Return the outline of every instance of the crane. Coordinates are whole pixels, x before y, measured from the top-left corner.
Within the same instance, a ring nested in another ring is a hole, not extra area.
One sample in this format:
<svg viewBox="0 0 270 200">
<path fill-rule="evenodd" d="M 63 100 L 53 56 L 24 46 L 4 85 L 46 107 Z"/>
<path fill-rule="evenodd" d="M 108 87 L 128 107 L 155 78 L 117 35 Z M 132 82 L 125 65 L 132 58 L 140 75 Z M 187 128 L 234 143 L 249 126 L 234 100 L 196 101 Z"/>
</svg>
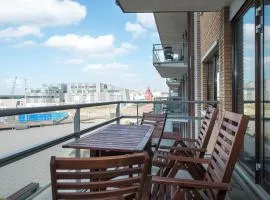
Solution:
<svg viewBox="0 0 270 200">
<path fill-rule="evenodd" d="M 15 91 L 15 90 L 17 79 L 19 77 L 15 76 L 13 83 L 11 94 L 12 95 L 14 95 Z"/>
</svg>

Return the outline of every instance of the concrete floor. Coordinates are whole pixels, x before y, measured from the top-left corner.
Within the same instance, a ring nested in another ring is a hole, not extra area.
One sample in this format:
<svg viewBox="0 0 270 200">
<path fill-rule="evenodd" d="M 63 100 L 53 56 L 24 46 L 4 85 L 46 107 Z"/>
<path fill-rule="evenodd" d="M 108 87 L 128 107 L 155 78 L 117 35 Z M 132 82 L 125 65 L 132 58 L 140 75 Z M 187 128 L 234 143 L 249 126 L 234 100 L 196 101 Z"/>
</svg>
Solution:
<svg viewBox="0 0 270 200">
<path fill-rule="evenodd" d="M 230 189 L 227 193 L 226 200 L 259 200 L 247 187 L 242 184 L 240 180 L 237 180 L 237 177 L 234 175 L 231 182 L 231 191 Z M 51 188 L 49 187 L 46 189 L 34 198 L 32 199 L 35 200 L 51 200 Z M 191 178 L 189 174 L 183 171 L 182 171 L 177 175 L 187 179 Z"/>
</svg>

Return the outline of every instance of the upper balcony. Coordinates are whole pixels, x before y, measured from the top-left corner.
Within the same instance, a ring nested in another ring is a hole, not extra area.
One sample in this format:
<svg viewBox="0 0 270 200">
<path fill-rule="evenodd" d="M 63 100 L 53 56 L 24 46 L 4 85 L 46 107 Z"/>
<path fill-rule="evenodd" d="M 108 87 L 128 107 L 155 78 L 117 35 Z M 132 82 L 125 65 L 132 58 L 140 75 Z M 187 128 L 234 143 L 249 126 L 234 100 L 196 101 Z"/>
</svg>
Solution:
<svg viewBox="0 0 270 200">
<path fill-rule="evenodd" d="M 154 44 L 153 47 L 153 64 L 157 70 L 163 78 L 180 78 L 186 73 L 187 73 L 188 60 L 187 49 L 187 43 L 183 42 L 176 44 Z"/>
<path fill-rule="evenodd" d="M 216 11 L 220 10 L 223 6 L 228 6 L 233 1 L 231 0 L 206 0 L 202 1 L 194 0 L 177 0 L 179 1 L 171 0 L 135 0 L 116 0 L 117 4 L 119 5 L 123 12 L 131 13 L 156 12 L 183 12 L 192 11 L 190 12 L 199 11 Z"/>
<path fill-rule="evenodd" d="M 166 81 L 167 86 L 170 88 L 176 88 L 180 87 L 180 79 L 174 78 L 167 78 Z"/>
</svg>

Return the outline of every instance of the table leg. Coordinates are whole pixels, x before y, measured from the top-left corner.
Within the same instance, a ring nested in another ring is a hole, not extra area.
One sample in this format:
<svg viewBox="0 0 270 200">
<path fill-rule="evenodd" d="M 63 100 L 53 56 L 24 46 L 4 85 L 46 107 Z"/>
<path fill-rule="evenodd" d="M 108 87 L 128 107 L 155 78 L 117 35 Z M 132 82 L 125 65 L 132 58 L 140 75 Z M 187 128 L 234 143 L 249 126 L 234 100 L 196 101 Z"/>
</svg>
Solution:
<svg viewBox="0 0 270 200">
<path fill-rule="evenodd" d="M 153 150 L 152 152 L 151 142 L 148 142 L 147 146 L 146 147 L 146 151 L 148 154 L 150 158 L 151 162 L 150 163 L 149 170 L 148 174 L 151 174 L 152 165 L 152 161 L 154 156 Z"/>
</svg>

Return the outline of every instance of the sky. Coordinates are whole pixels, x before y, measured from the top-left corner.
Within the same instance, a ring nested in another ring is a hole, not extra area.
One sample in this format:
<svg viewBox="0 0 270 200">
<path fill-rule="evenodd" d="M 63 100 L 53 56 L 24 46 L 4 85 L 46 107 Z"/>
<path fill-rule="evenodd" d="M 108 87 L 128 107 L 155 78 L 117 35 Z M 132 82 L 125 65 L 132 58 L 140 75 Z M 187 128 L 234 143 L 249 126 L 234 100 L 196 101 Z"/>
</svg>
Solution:
<svg viewBox="0 0 270 200">
<path fill-rule="evenodd" d="M 252 7 L 243 15 L 243 30 L 239 29 L 243 32 L 243 46 L 244 52 L 243 50 L 244 68 L 244 83 L 247 84 L 245 83 L 255 82 L 255 9 L 256 8 Z M 265 6 L 264 9 L 264 36 L 263 40 L 264 56 L 263 60 L 264 66 L 264 79 L 269 80 L 270 78 L 270 19 L 270 6 Z"/>
<path fill-rule="evenodd" d="M 13 83 L 17 76 L 15 94 L 24 94 L 25 82 L 27 87 L 39 87 L 44 83 L 64 83 L 83 82 L 92 83 L 101 82 L 118 86 L 124 88 L 143 90 L 149 87 L 155 91 L 162 91 L 166 92 L 168 90 L 164 80 L 157 72 L 152 64 L 152 45 L 160 42 L 152 13 L 140 14 L 129 14 L 123 13 L 113 0 L 7 0 L 0 0 L 1 5 L 0 12 L 0 94 L 11 94 Z"/>
</svg>

